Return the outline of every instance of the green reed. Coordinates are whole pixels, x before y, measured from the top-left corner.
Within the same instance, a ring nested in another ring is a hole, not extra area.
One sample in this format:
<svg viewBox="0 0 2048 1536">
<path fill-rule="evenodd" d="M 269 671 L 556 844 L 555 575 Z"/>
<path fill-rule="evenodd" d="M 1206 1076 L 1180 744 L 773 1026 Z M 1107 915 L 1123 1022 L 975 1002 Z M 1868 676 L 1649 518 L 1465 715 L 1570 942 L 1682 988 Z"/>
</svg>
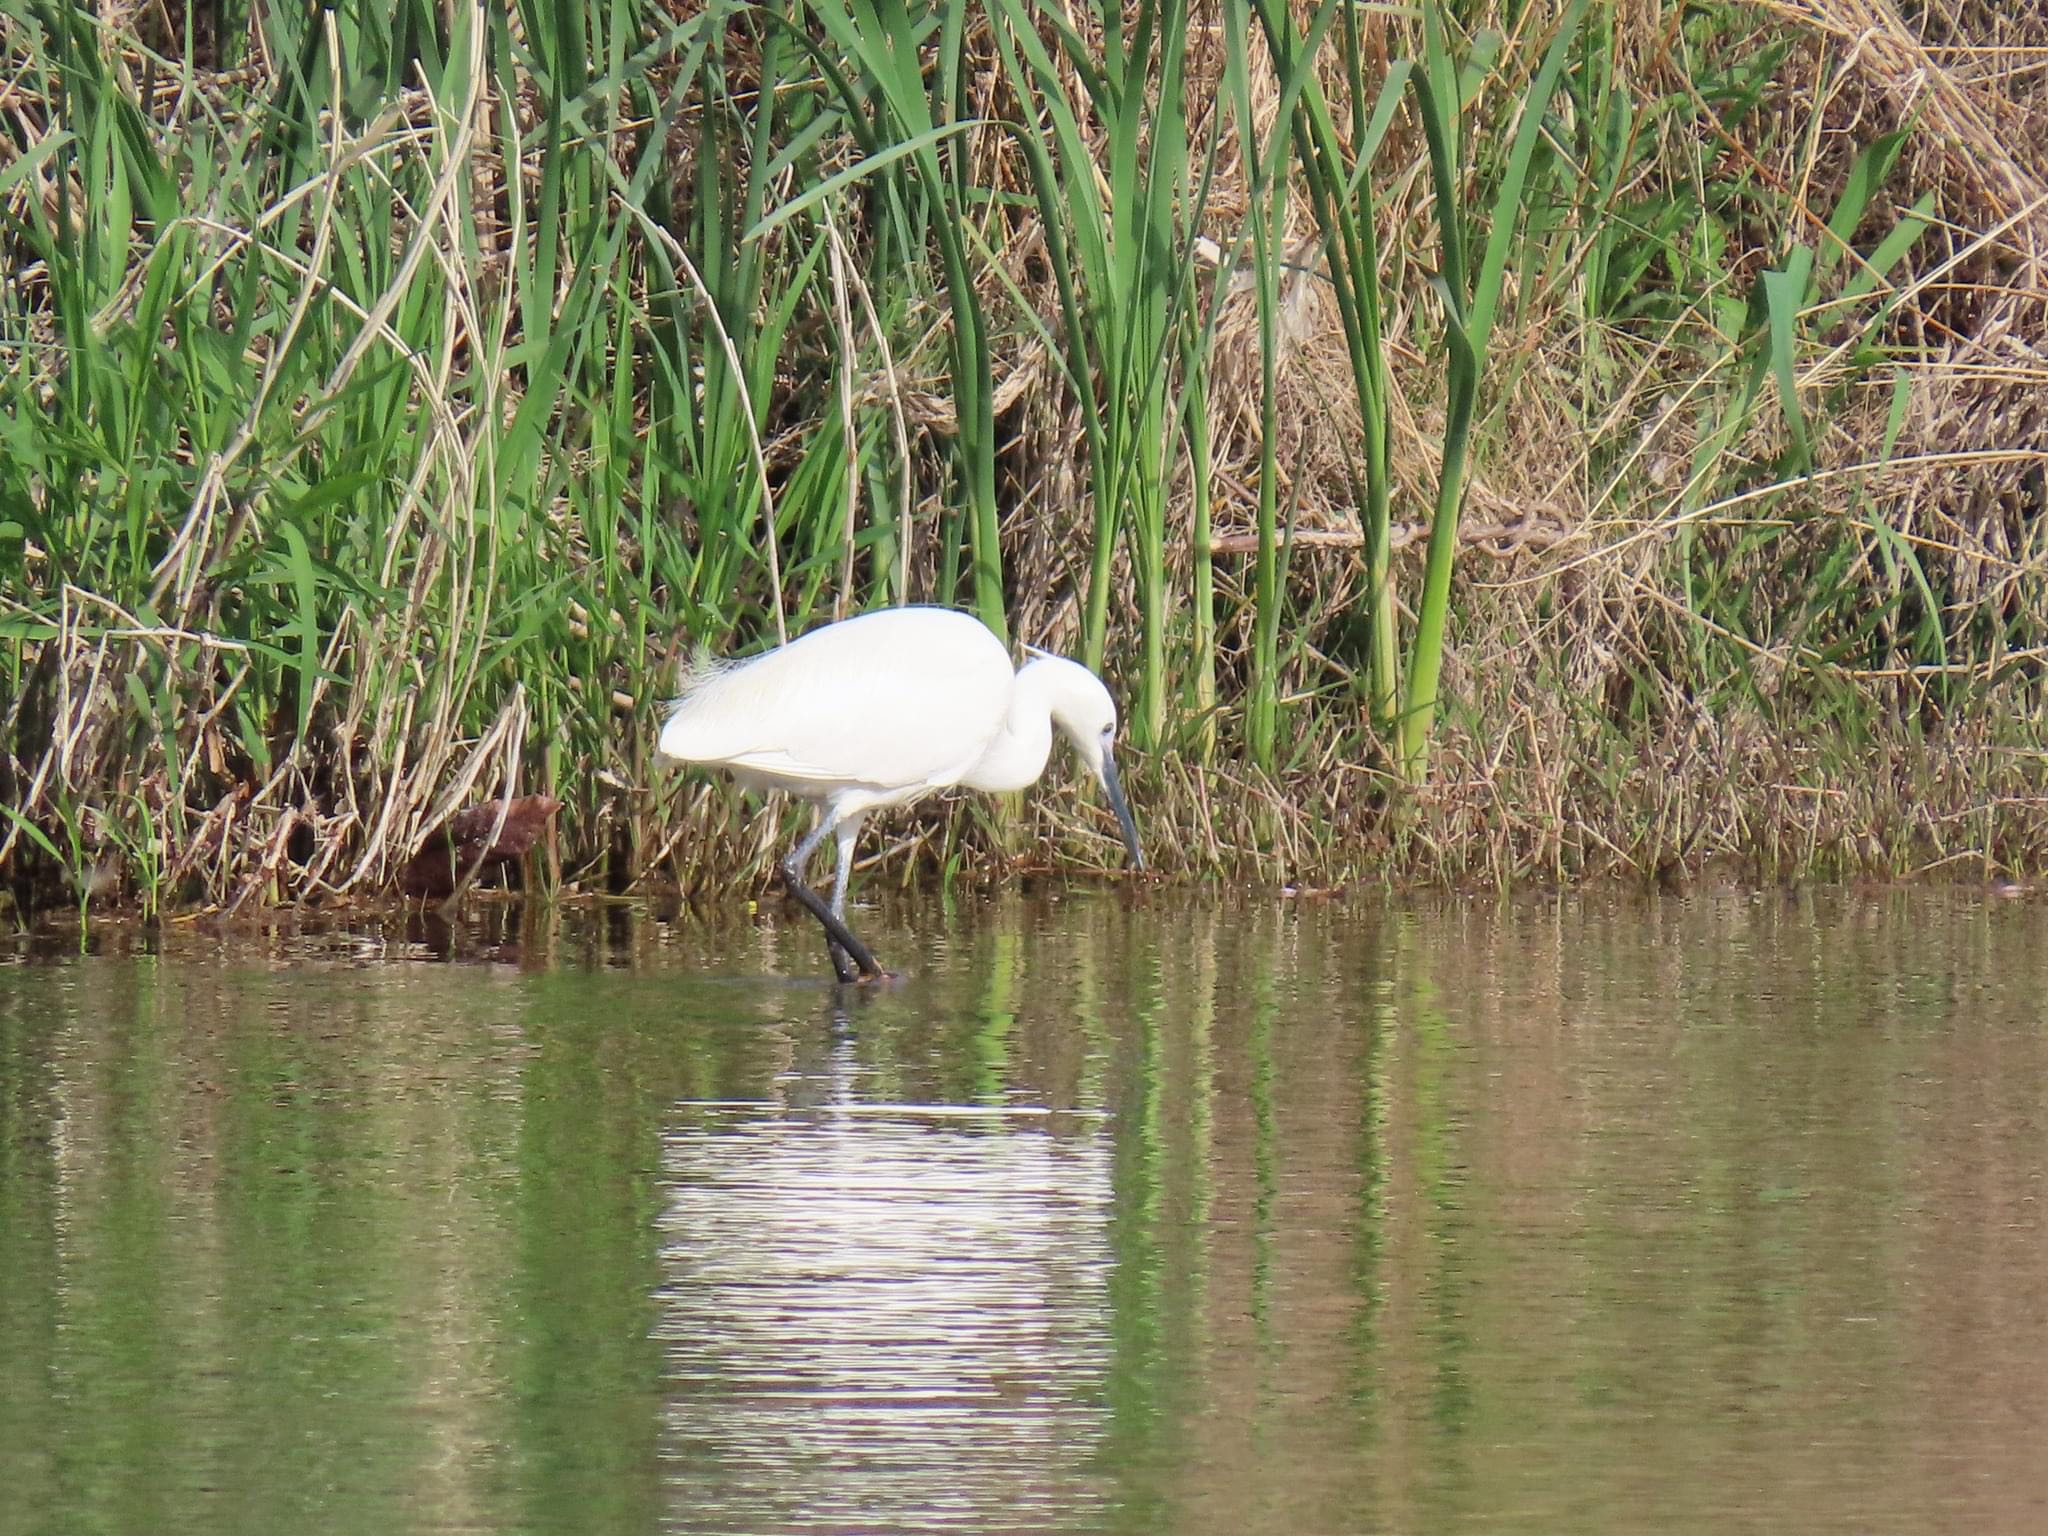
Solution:
<svg viewBox="0 0 2048 1536">
<path fill-rule="evenodd" d="M 1016 131 L 1025 145 L 1043 230 L 1059 272 L 1063 374 L 1080 410 L 1090 473 L 1094 528 L 1082 622 L 1082 660 L 1100 670 L 1105 653 L 1118 534 L 1129 555 L 1138 613 L 1140 658 L 1132 717 L 1138 741 L 1149 749 L 1166 740 L 1169 697 L 1167 641 L 1178 596 L 1169 588 L 1167 509 L 1178 459 L 1175 449 L 1187 376 L 1181 317 L 1191 310 L 1195 280 L 1192 242 L 1202 220 L 1208 180 L 1195 163 L 1183 98 L 1188 18 L 1185 0 L 1142 0 L 1128 17 L 1106 12 L 1100 46 L 1014 0 L 996 0 L 997 43 L 1023 114 Z M 1101 167 L 1091 146 L 1088 124 L 1104 137 Z M 1038 33 L 1043 23 L 1055 34 L 1058 48 L 1049 50 Z M 1068 78 L 1080 82 L 1078 100 L 1068 97 Z"/>
</svg>

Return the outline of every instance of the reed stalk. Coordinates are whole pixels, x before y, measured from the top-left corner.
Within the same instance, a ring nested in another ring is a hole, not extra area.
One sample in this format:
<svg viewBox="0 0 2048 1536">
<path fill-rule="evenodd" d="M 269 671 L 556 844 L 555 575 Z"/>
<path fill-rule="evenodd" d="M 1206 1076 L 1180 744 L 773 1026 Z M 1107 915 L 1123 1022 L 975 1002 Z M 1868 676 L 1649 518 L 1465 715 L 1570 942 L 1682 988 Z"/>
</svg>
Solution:
<svg viewBox="0 0 2048 1536">
<path fill-rule="evenodd" d="M 1423 8 L 1424 60 L 1409 78 L 1427 140 L 1440 237 L 1440 271 L 1432 284 L 1442 302 L 1446 369 L 1446 423 L 1426 563 L 1400 719 L 1398 761 L 1403 778 L 1412 785 L 1424 778 L 1436 714 L 1453 565 L 1455 561 L 1473 415 L 1486 366 L 1492 328 L 1523 207 L 1533 190 L 1532 175 L 1547 113 L 1586 8 L 1586 0 L 1571 0 L 1520 107 L 1512 151 L 1493 195 L 1489 219 L 1482 224 L 1470 214 L 1462 189 L 1466 172 L 1463 89 L 1450 38 L 1451 22 L 1439 0 L 1426 0 Z M 1467 252 L 1483 234 L 1486 242 L 1479 269 L 1467 282 Z"/>
</svg>

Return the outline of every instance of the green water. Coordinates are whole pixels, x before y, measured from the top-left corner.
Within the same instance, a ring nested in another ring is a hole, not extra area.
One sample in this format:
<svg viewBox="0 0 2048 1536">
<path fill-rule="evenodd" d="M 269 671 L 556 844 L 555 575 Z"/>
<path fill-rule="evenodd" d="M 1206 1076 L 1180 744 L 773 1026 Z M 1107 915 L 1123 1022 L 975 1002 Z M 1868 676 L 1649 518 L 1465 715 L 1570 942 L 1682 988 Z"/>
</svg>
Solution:
<svg viewBox="0 0 2048 1536">
<path fill-rule="evenodd" d="M 716 932 L 629 912 L 467 929 L 104 941 L 98 954 L 0 946 L 0 1532 L 903 1532 L 2048 1531 L 2048 908 L 1953 894 L 1393 906 L 1224 906 L 1073 891 L 1060 900 L 857 915 L 886 961 L 916 974 L 873 997 L 834 994 L 813 936 L 793 920 Z"/>
</svg>

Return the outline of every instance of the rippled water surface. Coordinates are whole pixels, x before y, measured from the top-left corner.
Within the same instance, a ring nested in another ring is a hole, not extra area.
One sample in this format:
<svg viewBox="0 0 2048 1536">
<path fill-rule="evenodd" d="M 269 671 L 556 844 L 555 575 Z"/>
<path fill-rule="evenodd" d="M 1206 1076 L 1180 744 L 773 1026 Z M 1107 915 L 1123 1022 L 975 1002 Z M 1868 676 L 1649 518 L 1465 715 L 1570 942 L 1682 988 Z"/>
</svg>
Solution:
<svg viewBox="0 0 2048 1536">
<path fill-rule="evenodd" d="M 1945 894 L 1447 905 L 1225 905 L 1072 890 L 1061 900 L 859 914 L 881 953 L 913 978 L 869 996 L 821 985 L 814 936 L 793 921 L 716 932 L 639 913 L 499 919 L 469 930 L 103 940 L 94 954 L 0 941 L 0 1532 L 851 1532 L 2048 1531 L 2048 907 Z"/>
</svg>

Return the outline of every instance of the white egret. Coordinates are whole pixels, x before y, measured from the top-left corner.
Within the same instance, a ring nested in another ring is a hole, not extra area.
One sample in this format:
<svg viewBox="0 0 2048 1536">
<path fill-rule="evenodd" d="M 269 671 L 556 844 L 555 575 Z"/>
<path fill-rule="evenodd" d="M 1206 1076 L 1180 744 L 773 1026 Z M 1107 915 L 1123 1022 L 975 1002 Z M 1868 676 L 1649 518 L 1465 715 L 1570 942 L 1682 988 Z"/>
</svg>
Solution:
<svg viewBox="0 0 2048 1536">
<path fill-rule="evenodd" d="M 779 868 L 789 890 L 822 923 L 835 972 L 843 982 L 885 974 L 844 921 L 844 903 L 856 839 L 867 814 L 955 784 L 987 791 L 1021 790 L 1042 776 L 1057 726 L 1104 788 L 1135 868 L 1144 868 L 1135 826 L 1121 788 L 1112 751 L 1117 709 L 1102 681 L 1079 663 L 1038 651 L 1018 669 L 994 633 L 970 614 L 932 606 L 876 611 L 815 629 L 790 644 L 743 661 L 700 663 L 689 669 L 659 737 L 658 755 L 677 761 L 727 769 L 747 789 L 781 789 L 819 807 L 818 821 Z M 828 834 L 837 840 L 837 869 L 829 906 L 803 879 L 810 857 Z"/>
</svg>

